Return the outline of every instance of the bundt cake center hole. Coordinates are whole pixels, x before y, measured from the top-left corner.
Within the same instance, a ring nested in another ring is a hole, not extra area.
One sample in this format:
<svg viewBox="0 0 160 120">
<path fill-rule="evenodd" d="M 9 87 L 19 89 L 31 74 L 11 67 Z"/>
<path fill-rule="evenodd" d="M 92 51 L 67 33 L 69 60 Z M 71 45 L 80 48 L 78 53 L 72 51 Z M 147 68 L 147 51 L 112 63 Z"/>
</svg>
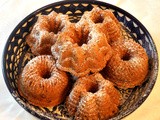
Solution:
<svg viewBox="0 0 160 120">
<path fill-rule="evenodd" d="M 127 53 L 123 55 L 122 60 L 125 61 L 126 61 L 130 60 L 131 56 L 129 53 Z"/>
<path fill-rule="evenodd" d="M 81 41 L 77 44 L 80 46 L 84 45 L 82 44 L 87 44 L 88 42 L 91 38 L 92 37 L 88 35 L 90 34 L 88 33 L 85 34 L 84 33 L 79 41 Z"/>
<path fill-rule="evenodd" d="M 64 26 L 64 24 L 63 26 L 60 22 L 56 27 L 55 25 L 55 28 L 51 30 L 54 34 L 57 34 L 63 30 Z"/>
<path fill-rule="evenodd" d="M 54 34 L 59 34 L 57 33 L 61 32 L 63 27 L 59 27 L 53 30 Z"/>
<path fill-rule="evenodd" d="M 58 29 L 54 29 L 51 31 L 55 34 L 57 34 L 58 33 Z"/>
<path fill-rule="evenodd" d="M 95 19 L 94 22 L 95 24 L 99 23 L 103 23 L 104 19 L 101 15 Z"/>
<path fill-rule="evenodd" d="M 45 72 L 44 70 L 42 77 L 42 78 L 47 79 L 51 77 L 51 73 L 48 71 Z"/>
<path fill-rule="evenodd" d="M 88 92 L 95 93 L 98 91 L 98 85 L 96 85 L 98 84 L 91 86 L 89 90 L 88 91 Z"/>
</svg>

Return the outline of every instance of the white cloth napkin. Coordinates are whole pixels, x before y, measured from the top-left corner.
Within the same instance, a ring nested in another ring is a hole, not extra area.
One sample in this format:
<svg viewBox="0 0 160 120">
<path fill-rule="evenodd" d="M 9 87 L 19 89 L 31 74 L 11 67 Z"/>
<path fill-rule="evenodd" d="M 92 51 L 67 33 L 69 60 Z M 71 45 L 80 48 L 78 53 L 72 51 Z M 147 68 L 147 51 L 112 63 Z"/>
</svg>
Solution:
<svg viewBox="0 0 160 120">
<path fill-rule="evenodd" d="M 48 4 L 51 3 L 58 1 L 59 0 L 52 0 L 54 1 L 48 0 L 0 0 L 0 58 L 2 58 L 2 55 L 5 44 L 10 34 L 19 22 L 32 12 L 39 8 Z M 119 7 L 127 11 L 140 20 L 149 31 L 151 34 L 158 49 L 158 52 L 160 52 L 160 19 L 160 0 L 131 0 L 100 0 L 102 1 L 110 3 Z M 4 120 L 2 119 L 9 120 L 38 120 L 38 119 L 27 112 L 20 106 L 18 104 L 10 94 L 6 86 L 3 78 L 2 71 L 0 73 L 0 120 Z M 151 94 L 143 104 L 134 112 L 125 118 L 123 119 L 128 120 L 159 120 L 160 118 L 160 97 L 159 93 L 160 89 L 158 86 L 160 83 L 158 80 L 160 77 L 158 77 L 157 80 L 156 84 Z M 2 64 L 0 64 L 0 68 L 2 68 Z"/>
</svg>

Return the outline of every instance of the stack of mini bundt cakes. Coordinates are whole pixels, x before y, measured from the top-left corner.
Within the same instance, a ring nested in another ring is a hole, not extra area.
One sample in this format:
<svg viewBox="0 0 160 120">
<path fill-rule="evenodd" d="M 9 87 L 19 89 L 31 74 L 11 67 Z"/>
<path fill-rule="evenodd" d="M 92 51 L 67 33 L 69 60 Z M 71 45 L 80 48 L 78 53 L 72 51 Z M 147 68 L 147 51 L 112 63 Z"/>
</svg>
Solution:
<svg viewBox="0 0 160 120">
<path fill-rule="evenodd" d="M 26 41 L 35 57 L 28 62 L 19 76 L 18 83 L 18 90 L 21 96 L 28 100 L 28 102 L 34 105 L 42 107 L 54 107 L 64 102 L 69 114 L 78 120 L 87 120 L 91 119 L 96 120 L 101 120 L 108 119 L 114 116 L 118 113 L 121 102 L 121 95 L 118 89 L 126 89 L 141 85 L 143 83 L 148 72 L 148 57 L 143 47 L 132 39 L 126 40 L 122 34 L 122 26 L 114 15 L 110 10 L 103 10 L 97 7 L 95 7 L 90 11 L 85 12 L 77 23 L 71 23 L 68 16 L 61 13 L 52 12 L 47 15 L 40 15 L 37 21 L 31 30 L 30 34 L 26 37 Z"/>
</svg>

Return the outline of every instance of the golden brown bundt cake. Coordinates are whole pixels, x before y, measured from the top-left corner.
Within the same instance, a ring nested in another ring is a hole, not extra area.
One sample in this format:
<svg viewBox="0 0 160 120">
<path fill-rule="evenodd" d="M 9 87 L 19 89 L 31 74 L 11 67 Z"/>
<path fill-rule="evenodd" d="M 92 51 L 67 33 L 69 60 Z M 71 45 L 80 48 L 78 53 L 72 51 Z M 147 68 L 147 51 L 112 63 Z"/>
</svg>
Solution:
<svg viewBox="0 0 160 120">
<path fill-rule="evenodd" d="M 51 47 L 51 49 L 53 56 L 57 59 L 56 64 L 56 66 L 60 69 L 64 71 L 70 72 L 73 75 L 77 77 L 83 76 L 91 72 L 97 72 L 101 70 L 105 67 L 107 62 L 110 58 L 112 54 L 112 51 L 110 46 L 107 41 L 108 38 L 101 32 L 99 27 L 94 25 L 92 25 L 89 30 L 87 34 L 87 32 L 83 33 L 80 29 L 82 28 L 77 28 L 79 29 L 77 30 L 81 32 L 77 34 L 77 38 L 79 38 L 78 42 L 77 42 L 72 38 L 69 36 L 65 35 L 59 35 L 58 39 L 55 44 Z"/>
<path fill-rule="evenodd" d="M 95 24 L 100 27 L 102 32 L 106 35 L 108 36 L 109 35 L 108 43 L 120 40 L 122 40 L 122 34 L 121 29 L 122 29 L 120 24 L 116 17 L 114 15 L 111 11 L 107 9 L 105 10 L 103 10 L 98 7 L 94 7 L 91 11 L 88 11 L 83 14 L 80 20 L 76 25 L 86 28 L 84 30 L 84 32 L 88 30 L 88 26 L 93 24 Z"/>
<path fill-rule="evenodd" d="M 104 70 L 105 74 L 106 74 L 110 81 L 114 82 L 117 87 L 125 89 L 134 87 L 142 84 L 148 72 L 148 57 L 143 47 L 142 46 L 131 39 L 129 40 L 125 40 L 122 42 L 118 42 L 112 45 L 113 51 L 114 49 L 113 55 L 109 61 L 105 69 Z"/>
<path fill-rule="evenodd" d="M 116 88 L 114 88 L 113 84 L 109 81 L 103 78 L 101 74 L 97 73 L 91 75 L 79 78 L 75 83 L 67 99 L 66 100 L 66 107 L 70 115 L 75 116 L 75 119 L 78 120 L 100 120 L 109 119 L 109 118 L 114 116 L 118 111 L 118 107 L 120 104 L 121 96 L 119 92 Z"/>
<path fill-rule="evenodd" d="M 72 23 L 69 22 L 69 19 L 67 15 L 64 15 L 60 13 L 59 14 L 54 11 L 47 15 L 41 15 L 39 16 L 37 21 L 33 27 L 30 34 L 26 37 L 26 41 L 27 43 L 30 47 L 33 54 L 37 55 L 41 55 L 45 54 L 50 55 L 51 53 L 51 47 L 55 42 L 57 39 L 58 34 L 62 33 L 62 32 L 66 33 L 67 32 L 72 32 L 72 29 L 69 29 L 73 27 Z"/>
<path fill-rule="evenodd" d="M 52 56 L 46 55 L 41 55 L 43 56 L 38 56 L 29 61 L 24 68 L 19 78 L 18 83 L 18 90 L 20 94 L 21 95 L 29 101 L 29 103 L 30 103 L 37 106 L 46 107 L 51 107 L 55 106 L 59 104 L 64 100 L 69 86 L 68 77 L 66 73 L 57 69 L 55 66 L 55 62 Z"/>
</svg>

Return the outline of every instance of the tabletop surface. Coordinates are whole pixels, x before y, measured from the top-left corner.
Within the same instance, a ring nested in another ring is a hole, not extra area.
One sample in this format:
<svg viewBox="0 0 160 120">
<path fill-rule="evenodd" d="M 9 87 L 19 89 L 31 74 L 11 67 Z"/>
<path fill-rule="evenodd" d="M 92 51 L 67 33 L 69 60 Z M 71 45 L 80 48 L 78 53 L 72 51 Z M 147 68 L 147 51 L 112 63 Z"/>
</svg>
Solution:
<svg viewBox="0 0 160 120">
<path fill-rule="evenodd" d="M 0 0 L 0 58 L 2 58 L 3 50 L 6 42 L 10 34 L 20 21 L 26 17 L 28 15 L 37 9 L 48 4 L 58 1 L 59 0 L 4 0 Z M 138 19 L 147 29 L 151 35 L 156 45 L 159 54 L 160 52 L 160 11 L 159 13 L 160 7 L 160 0 L 129 0 L 100 0 L 115 5 L 125 10 L 130 13 Z M 5 84 L 4 79 L 2 73 L 2 71 L 0 71 L 0 119 L 11 120 L 38 120 L 38 119 L 27 112 L 16 102 L 9 92 Z M 160 120 L 160 93 L 159 95 L 160 87 L 160 72 L 159 72 L 156 83 L 151 93 L 147 99 L 145 101 L 138 109 L 128 116 L 123 119 L 125 120 Z M 2 64 L 0 64 L 0 68 L 2 68 Z"/>
</svg>

